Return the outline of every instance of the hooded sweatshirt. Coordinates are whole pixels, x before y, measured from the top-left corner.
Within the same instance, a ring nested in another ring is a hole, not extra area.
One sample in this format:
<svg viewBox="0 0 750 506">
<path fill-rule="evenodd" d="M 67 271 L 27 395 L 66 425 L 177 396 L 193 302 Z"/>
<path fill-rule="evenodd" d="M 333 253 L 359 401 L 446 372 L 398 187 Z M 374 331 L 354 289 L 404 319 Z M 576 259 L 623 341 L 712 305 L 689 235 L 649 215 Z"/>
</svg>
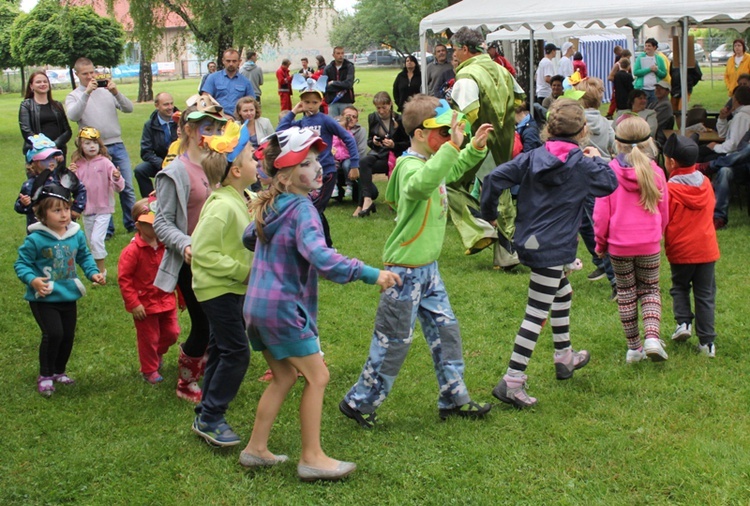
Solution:
<svg viewBox="0 0 750 506">
<path fill-rule="evenodd" d="M 585 115 L 589 132 L 589 145 L 594 147 L 600 151 L 602 158 L 609 162 L 611 158 L 611 153 L 615 153 L 615 133 L 609 121 L 601 115 L 598 109 L 586 108 Z"/>
<path fill-rule="evenodd" d="M 318 274 L 327 279 L 341 284 L 361 280 L 369 284 L 375 284 L 380 272 L 358 260 L 345 257 L 326 245 L 319 214 L 307 196 L 285 193 L 276 197 L 265 217 L 264 242 L 258 238 L 255 221 L 251 222 L 243 236 L 245 247 L 255 251 L 244 309 L 250 341 L 256 351 L 268 348 L 276 360 L 292 356 L 305 356 L 319 351 L 317 322 Z"/>
<path fill-rule="evenodd" d="M 249 80 L 253 87 L 256 95 L 256 97 L 261 97 L 262 93 L 261 87 L 264 83 L 263 72 L 261 68 L 254 62 L 248 59 L 241 67 L 239 71 L 243 76 Z"/>
<path fill-rule="evenodd" d="M 652 160 L 651 165 L 657 185 L 663 196 L 658 204 L 656 214 L 646 210 L 639 204 L 640 194 L 634 168 L 628 165 L 623 154 L 610 162 L 610 167 L 616 172 L 619 188 L 609 196 L 597 199 L 594 208 L 594 228 L 597 252 L 608 252 L 613 255 L 623 257 L 652 255 L 660 252 L 660 242 L 669 219 L 668 195 L 663 171 Z"/>
<path fill-rule="evenodd" d="M 575 142 L 563 139 L 552 139 L 531 152 L 521 154 L 514 159 L 498 167 L 485 178 L 481 198 L 481 212 L 483 220 L 492 221 L 498 217 L 498 201 L 501 191 L 518 184 L 519 188 L 517 204 L 518 210 L 514 240 L 520 261 L 529 267 L 536 268 L 560 266 L 574 261 L 578 245 L 577 237 L 583 215 L 584 201 L 589 194 L 599 198 L 608 195 L 617 188 L 617 178 L 605 160 L 599 157 L 585 157 Z"/>
<path fill-rule="evenodd" d="M 90 280 L 92 276 L 99 273 L 94 260 L 86 244 L 85 235 L 77 223 L 71 221 L 63 235 L 59 235 L 41 223 L 32 224 L 29 228 L 30 233 L 18 251 L 18 257 L 14 265 L 17 276 L 28 287 L 24 299 L 33 302 L 73 302 L 85 295 L 86 291 L 76 272 L 76 263 L 82 268 L 86 277 Z M 52 289 L 51 293 L 43 298 L 38 297 L 30 284 L 35 277 L 47 277 Z"/>
<path fill-rule="evenodd" d="M 667 185 L 669 196 L 669 221 L 665 233 L 665 243 L 667 258 L 671 264 L 694 264 L 714 262 L 718 260 L 720 255 L 713 219 L 715 203 L 714 191 L 710 182 L 703 174 L 695 170 L 695 166 L 673 170 Z"/>
</svg>

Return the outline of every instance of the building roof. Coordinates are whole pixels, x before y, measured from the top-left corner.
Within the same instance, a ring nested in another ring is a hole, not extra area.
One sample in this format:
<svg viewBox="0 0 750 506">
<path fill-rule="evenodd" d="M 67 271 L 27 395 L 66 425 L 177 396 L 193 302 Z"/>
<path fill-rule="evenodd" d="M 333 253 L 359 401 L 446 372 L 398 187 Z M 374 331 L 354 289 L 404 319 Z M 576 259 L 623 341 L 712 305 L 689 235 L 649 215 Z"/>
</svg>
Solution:
<svg viewBox="0 0 750 506">
<path fill-rule="evenodd" d="M 129 14 L 130 6 L 128 0 L 114 0 L 114 18 L 121 23 L 126 31 L 132 31 L 133 21 Z M 68 5 L 83 6 L 90 6 L 94 9 L 96 13 L 102 16 L 109 16 L 110 12 L 107 6 L 107 0 L 64 0 Z M 169 12 L 165 17 L 164 28 L 183 28 L 187 25 L 182 18 L 176 14 Z"/>
</svg>

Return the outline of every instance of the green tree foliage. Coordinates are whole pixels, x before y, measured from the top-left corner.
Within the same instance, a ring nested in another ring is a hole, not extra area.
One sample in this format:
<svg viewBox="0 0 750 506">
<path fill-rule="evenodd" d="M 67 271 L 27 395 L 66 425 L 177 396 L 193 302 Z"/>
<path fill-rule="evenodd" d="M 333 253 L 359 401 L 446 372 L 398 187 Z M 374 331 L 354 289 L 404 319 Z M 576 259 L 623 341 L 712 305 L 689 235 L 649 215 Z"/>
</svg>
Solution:
<svg viewBox="0 0 750 506">
<path fill-rule="evenodd" d="M 63 6 L 55 0 L 41 0 L 28 15 L 19 16 L 13 25 L 11 33 L 11 52 L 14 58 L 25 65 L 50 65 L 71 67 L 71 83 L 74 88 L 72 66 L 79 57 L 88 57 L 97 65 L 111 67 L 116 65 L 121 61 L 124 44 L 124 32 L 120 24 L 109 18 L 101 17 L 90 7 Z"/>
<path fill-rule="evenodd" d="M 408 54 L 419 49 L 419 23 L 424 17 L 449 5 L 448 0 L 405 0 L 398 2 L 382 0 L 360 0 L 356 5 L 356 14 L 342 14 L 334 23 L 333 28 L 329 34 L 329 42 L 333 45 L 343 45 L 349 50 L 361 52 L 375 45 L 388 46 L 402 54 Z"/>
<path fill-rule="evenodd" d="M 0 68 L 16 68 L 21 66 L 20 62 L 14 58 L 11 53 L 11 49 L 10 36 L 12 27 L 14 22 L 21 12 L 17 5 L 17 2 L 5 1 L 0 2 Z"/>
</svg>

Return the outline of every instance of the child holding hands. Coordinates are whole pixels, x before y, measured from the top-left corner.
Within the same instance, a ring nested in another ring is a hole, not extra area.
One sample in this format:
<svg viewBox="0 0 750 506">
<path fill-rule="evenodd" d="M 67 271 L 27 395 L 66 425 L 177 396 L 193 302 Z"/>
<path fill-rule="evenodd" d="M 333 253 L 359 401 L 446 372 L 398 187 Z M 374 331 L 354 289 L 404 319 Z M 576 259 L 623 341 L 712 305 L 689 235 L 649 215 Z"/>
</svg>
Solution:
<svg viewBox="0 0 750 506">
<path fill-rule="evenodd" d="M 650 136 L 650 127 L 644 119 L 634 116 L 625 118 L 617 126 L 615 139 L 618 156 L 609 163 L 617 176 L 619 187 L 610 195 L 596 200 L 594 211 L 594 226 L 596 241 L 596 252 L 601 257 L 608 253 L 616 278 L 618 310 L 628 344 L 626 363 L 633 363 L 648 357 L 655 361 L 666 361 L 668 356 L 660 339 L 661 301 L 659 283 L 661 240 L 668 221 L 668 198 L 664 173 L 653 160 L 657 153 L 656 146 Z M 638 306 L 640 302 L 645 340 L 642 347 L 638 322 Z"/>
<path fill-rule="evenodd" d="M 339 404 L 340 411 L 364 428 L 372 428 L 376 423 L 376 410 L 389 394 L 411 345 L 416 319 L 420 320 L 422 331 L 431 351 L 439 388 L 438 413 L 441 420 L 452 416 L 481 418 L 490 411 L 491 405 L 472 402 L 464 381 L 464 366 L 460 331 L 438 269 L 437 260 L 443 245 L 448 207 L 446 184 L 460 179 L 464 173 L 479 164 L 487 154 L 486 143 L 492 128 L 489 124 L 480 125 L 474 138 L 464 150 L 460 148 L 464 140 L 464 124 L 446 101 L 418 93 L 406 103 L 402 119 L 404 127 L 411 138 L 411 146 L 397 162 L 386 190 L 386 200 L 394 203 L 398 215 L 395 229 L 386 241 L 383 258 L 387 270 L 402 279 L 403 284 L 389 288 L 381 295 L 369 355 L 359 378 Z"/>
<path fill-rule="evenodd" d="M 72 155 L 69 169 L 74 172 L 87 189 L 86 207 L 83 213 L 85 234 L 98 268 L 105 278 L 107 274 L 105 263 L 107 253 L 105 245 L 107 230 L 111 217 L 114 212 L 115 194 L 121 192 L 125 186 L 125 182 L 118 169 L 114 166 L 100 137 L 99 131 L 92 127 L 86 127 L 81 129 L 76 140 L 77 149 Z"/>
<path fill-rule="evenodd" d="M 716 294 L 715 265 L 720 256 L 713 219 L 715 197 L 711 182 L 694 168 L 699 152 L 697 143 L 692 139 L 673 134 L 664 145 L 665 164 L 669 177 L 667 186 L 669 195 L 669 220 L 665 233 L 666 254 L 670 264 L 672 283 L 670 291 L 673 301 L 673 313 L 678 326 L 670 339 L 679 342 L 688 340 L 692 334 L 692 323 L 694 318 L 696 335 L 699 339 L 699 351 L 709 358 L 715 357 L 715 298 Z M 692 288 L 695 312 L 691 310 L 690 293 Z"/>
<path fill-rule="evenodd" d="M 320 188 L 323 183 L 323 170 L 316 157 L 327 147 L 315 131 L 304 128 L 292 127 L 279 132 L 261 147 L 265 173 L 272 178 L 269 189 L 259 193 L 251 205 L 256 217 L 248 228 L 243 239 L 247 247 L 255 251 L 244 311 L 250 342 L 253 349 L 262 352 L 273 373 L 271 381 L 260 399 L 251 438 L 240 457 L 240 463 L 247 467 L 270 466 L 289 460 L 286 456 L 272 454 L 267 447 L 270 432 L 283 401 L 297 380 L 297 371 L 302 373 L 306 382 L 300 403 L 300 418 L 302 437 L 302 452 L 298 466 L 298 476 L 304 480 L 336 480 L 351 474 L 357 468 L 354 463 L 338 461 L 327 456 L 321 448 L 320 429 L 324 391 L 330 375 L 320 353 L 317 323 L 317 287 L 318 275 L 335 282 L 344 283 L 360 280 L 387 289 L 402 281 L 397 274 L 372 268 L 355 259 L 349 259 L 326 246 L 320 218 L 307 196 L 309 192 Z"/>
<path fill-rule="evenodd" d="M 588 133 L 584 109 L 577 101 L 560 97 L 550 107 L 543 145 L 498 167 L 485 178 L 481 198 L 482 218 L 491 223 L 496 221 L 499 195 L 502 191 L 518 184 L 518 211 L 514 241 L 520 261 L 531 268 L 527 305 L 524 319 L 516 336 L 515 343 L 507 371 L 493 391 L 495 397 L 520 409 L 536 405 L 537 400 L 526 393 L 526 369 L 551 308 L 551 324 L 555 351 L 554 358 L 557 379 L 563 380 L 571 378 L 574 372 L 587 364 L 590 357 L 587 351 L 576 352 L 571 345 L 569 327 L 572 288 L 564 272 L 564 265 L 574 262 L 577 248 L 577 237 L 584 211 L 585 199 L 590 194 L 597 198 L 608 195 L 618 187 L 616 177 L 596 148 L 590 147 L 581 150 L 579 145 L 586 145 Z"/>
<path fill-rule="evenodd" d="M 105 279 L 99 272 L 86 244 L 86 240 L 77 223 L 71 221 L 70 190 L 56 184 L 41 185 L 41 180 L 31 191 L 34 196 L 33 209 L 39 222 L 28 227 L 30 233 L 18 251 L 18 257 L 14 265 L 17 276 L 27 287 L 24 298 L 29 302 L 32 313 L 42 332 L 42 339 L 39 350 L 40 372 L 37 382 L 38 392 L 47 398 L 55 391 L 54 383 L 69 385 L 75 382 L 66 373 L 66 367 L 72 351 L 77 317 L 76 301 L 87 292 L 77 276 L 76 263 L 81 266 L 87 278 L 96 283 L 105 284 Z"/>
<path fill-rule="evenodd" d="M 177 315 L 175 294 L 162 291 L 153 285 L 154 280 L 166 248 L 157 238 L 153 228 L 155 214 L 156 200 L 142 199 L 133 204 L 132 215 L 137 231 L 133 239 L 122 251 L 118 265 L 118 281 L 126 310 L 132 313 L 136 330 L 138 352 L 142 376 L 148 382 L 155 385 L 164 379 L 159 372 L 162 364 L 162 357 L 177 340 L 180 332 Z"/>
</svg>

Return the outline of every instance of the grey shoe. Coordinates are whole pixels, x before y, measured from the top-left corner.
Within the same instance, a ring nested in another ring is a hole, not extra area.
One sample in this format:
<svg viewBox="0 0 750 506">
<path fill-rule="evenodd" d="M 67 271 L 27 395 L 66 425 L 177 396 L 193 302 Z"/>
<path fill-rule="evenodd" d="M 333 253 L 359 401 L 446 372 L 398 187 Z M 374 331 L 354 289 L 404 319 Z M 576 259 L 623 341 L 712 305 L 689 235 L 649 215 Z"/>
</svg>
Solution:
<svg viewBox="0 0 750 506">
<path fill-rule="evenodd" d="M 272 458 L 265 458 L 253 455 L 244 451 L 242 451 L 239 458 L 239 463 L 243 466 L 248 468 L 273 466 L 288 461 L 288 457 L 285 455 L 276 455 Z"/>
<path fill-rule="evenodd" d="M 321 469 L 309 466 L 298 464 L 298 475 L 301 480 L 308 482 L 320 480 L 335 481 L 344 478 L 356 470 L 356 463 L 340 461 L 336 469 L 331 470 Z"/>
<path fill-rule="evenodd" d="M 672 341 L 683 342 L 687 340 L 691 337 L 692 333 L 692 327 L 690 323 L 682 323 L 677 325 L 676 329 L 672 335 L 671 338 Z"/>
<path fill-rule="evenodd" d="M 601 279 L 605 277 L 606 273 L 603 268 L 602 270 L 599 266 L 593 271 L 587 275 L 587 279 L 590 281 L 596 281 Z"/>
<path fill-rule="evenodd" d="M 525 390 L 527 376 L 513 377 L 506 374 L 492 391 L 493 396 L 505 403 L 510 404 L 519 409 L 535 406 L 537 399 L 529 396 Z"/>
<path fill-rule="evenodd" d="M 555 353 L 554 359 L 554 363 L 556 371 L 556 376 L 558 380 L 564 380 L 572 378 L 574 371 L 583 367 L 589 362 L 590 358 L 589 352 L 585 350 L 578 352 L 570 348 L 568 348 L 561 353 Z"/>
</svg>

